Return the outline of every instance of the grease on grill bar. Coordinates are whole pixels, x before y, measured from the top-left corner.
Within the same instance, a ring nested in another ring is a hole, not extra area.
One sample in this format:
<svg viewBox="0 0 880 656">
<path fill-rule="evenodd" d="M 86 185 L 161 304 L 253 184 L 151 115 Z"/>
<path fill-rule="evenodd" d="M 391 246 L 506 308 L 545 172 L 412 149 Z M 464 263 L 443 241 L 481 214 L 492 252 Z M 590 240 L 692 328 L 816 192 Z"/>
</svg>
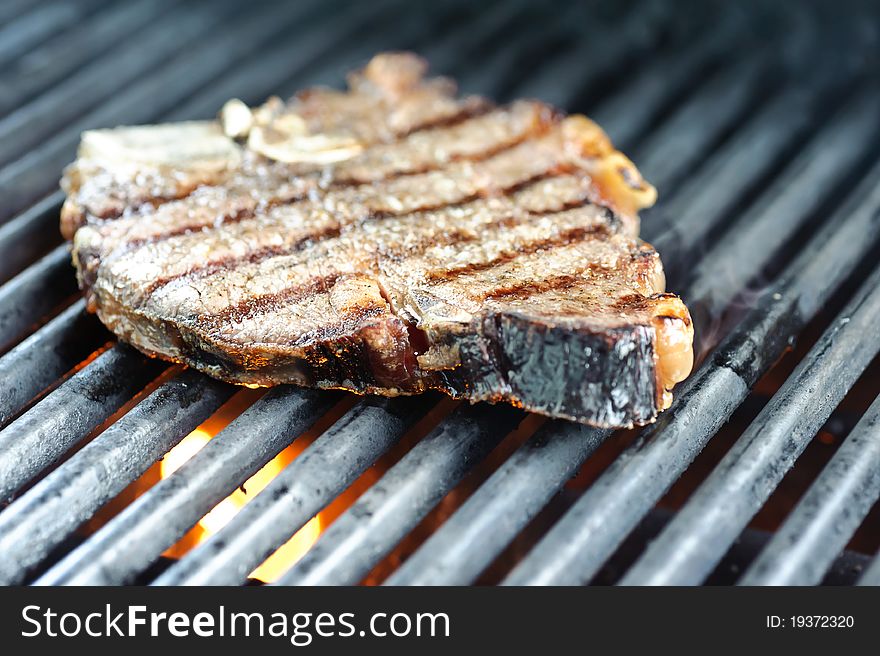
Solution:
<svg viewBox="0 0 880 656">
<path fill-rule="evenodd" d="M 54 61 L 0 101 L 0 194 L 0 378 L 0 581 L 49 584 L 243 582 L 263 560 L 319 512 L 329 518 L 309 550 L 287 562 L 278 584 L 576 583 L 596 582 L 855 583 L 880 546 L 876 332 L 858 326 L 876 326 L 880 180 L 876 79 L 877 61 L 857 26 L 867 20 L 863 7 L 846 12 L 754 2 L 746 12 L 711 1 L 682 17 L 673 2 L 598 0 L 551 15 L 539 6 L 514 2 L 452 3 L 417 9 L 395 0 L 331 11 L 317 0 L 294 5 L 254 2 L 245 15 L 236 3 L 47 6 L 18 8 L 11 24 L 41 26 L 0 45 L 1 82 L 27 61 Z M 437 398 L 352 401 L 342 394 L 280 388 L 263 395 L 181 467 L 160 481 L 158 459 L 219 408 L 234 390 L 200 375 L 163 367 L 117 345 L 72 297 L 71 272 L 55 234 L 60 166 L 70 161 L 81 129 L 128 123 L 210 117 L 230 95 L 256 104 L 270 93 L 329 83 L 379 50 L 415 48 L 469 91 L 496 97 L 539 96 L 597 117 L 660 191 L 661 203 L 643 217 L 643 232 L 663 253 L 671 279 L 693 309 L 705 359 L 666 416 L 645 430 L 618 434 L 529 417 L 508 407 L 437 405 Z M 224 527 L 189 552 L 183 534 L 290 444 L 307 447 Z M 880 585 L 880 556 L 859 582 Z M 81 46 L 69 59 L 54 57 L 64 43 Z M 831 415 L 839 410 L 854 417 L 838 427 Z M 88 80 L 99 83 L 93 95 L 79 92 Z"/>
</svg>

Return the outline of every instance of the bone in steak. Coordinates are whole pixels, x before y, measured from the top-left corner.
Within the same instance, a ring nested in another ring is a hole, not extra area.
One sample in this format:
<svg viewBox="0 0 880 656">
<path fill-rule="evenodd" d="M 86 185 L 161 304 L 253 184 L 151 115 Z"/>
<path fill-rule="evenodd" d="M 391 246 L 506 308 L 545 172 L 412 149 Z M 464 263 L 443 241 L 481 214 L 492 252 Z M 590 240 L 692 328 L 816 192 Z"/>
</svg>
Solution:
<svg viewBox="0 0 880 656">
<path fill-rule="evenodd" d="M 450 80 L 424 77 L 424 61 L 410 54 L 382 54 L 349 78 L 349 90 L 310 89 L 285 104 L 275 98 L 253 111 L 237 100 L 226 103 L 219 120 L 90 131 L 83 135 L 77 161 L 65 171 L 62 231 L 73 243 L 73 259 L 90 307 L 115 334 L 147 354 L 187 364 L 223 380 L 250 385 L 289 383 L 394 396 L 436 389 L 474 401 L 506 401 L 532 411 L 607 428 L 651 422 L 671 401 L 670 389 L 690 372 L 692 332 L 688 311 L 678 297 L 667 293 L 658 253 L 638 238 L 638 210 L 653 203 L 655 191 L 594 123 L 582 116 L 564 116 L 539 101 L 518 101 L 500 108 L 479 97 L 458 97 Z"/>
</svg>

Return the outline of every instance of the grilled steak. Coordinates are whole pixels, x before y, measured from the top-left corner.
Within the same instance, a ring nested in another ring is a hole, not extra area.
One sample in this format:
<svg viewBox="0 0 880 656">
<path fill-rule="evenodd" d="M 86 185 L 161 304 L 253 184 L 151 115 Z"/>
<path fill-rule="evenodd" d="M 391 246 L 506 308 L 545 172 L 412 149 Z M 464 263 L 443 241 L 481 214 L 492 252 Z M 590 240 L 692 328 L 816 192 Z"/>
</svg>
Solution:
<svg viewBox="0 0 880 656">
<path fill-rule="evenodd" d="M 651 422 L 671 401 L 670 389 L 690 372 L 692 331 L 687 309 L 677 297 L 666 293 L 659 255 L 638 237 L 638 210 L 653 203 L 655 192 L 597 126 L 582 116 L 565 117 L 540 101 L 520 101 L 499 108 L 481 97 L 458 97 L 449 80 L 424 78 L 425 64 L 412 54 L 383 54 L 349 78 L 349 90 L 309 89 L 286 104 L 275 98 L 253 111 L 236 100 L 226 104 L 219 120 L 93 131 L 83 134 L 78 160 L 65 171 L 62 232 L 73 241 L 73 258 L 91 310 L 122 339 L 150 355 L 185 363 L 223 380 L 250 385 L 288 383 L 392 395 L 436 389 L 471 400 L 506 401 L 532 411 L 609 428 Z"/>
</svg>

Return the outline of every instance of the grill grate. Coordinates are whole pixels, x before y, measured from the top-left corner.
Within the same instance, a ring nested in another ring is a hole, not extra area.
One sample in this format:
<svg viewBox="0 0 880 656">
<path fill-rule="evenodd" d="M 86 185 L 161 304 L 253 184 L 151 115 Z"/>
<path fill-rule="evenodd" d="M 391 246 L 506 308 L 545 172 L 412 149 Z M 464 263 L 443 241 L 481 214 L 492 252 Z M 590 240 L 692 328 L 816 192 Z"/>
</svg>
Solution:
<svg viewBox="0 0 880 656">
<path fill-rule="evenodd" d="M 445 3 L 419 8 L 394 0 L 367 3 L 195 2 L 150 0 L 114 5 L 95 0 L 81 3 L 3 3 L 0 42 L 0 164 L 0 373 L 0 514 L 0 582 L 53 584 L 186 583 L 237 584 L 369 470 L 377 473 L 278 584 L 352 584 L 367 580 L 392 584 L 701 583 L 738 553 L 736 539 L 759 545 L 745 558 L 743 584 L 817 583 L 843 563 L 867 564 L 868 556 L 844 549 L 859 530 L 864 550 L 878 549 L 880 535 L 869 515 L 880 494 L 879 390 L 869 367 L 880 349 L 877 257 L 880 238 L 880 101 L 875 34 L 861 4 L 842 12 L 807 2 L 796 13 L 765 2 L 681 5 L 663 0 L 601 1 L 544 7 L 523 2 Z M 437 396 L 380 400 L 285 387 L 266 392 L 170 477 L 153 484 L 94 532 L 83 527 L 237 391 L 233 387 L 146 358 L 111 339 L 77 297 L 68 253 L 57 231 L 60 168 L 72 160 L 81 130 L 107 125 L 208 117 L 232 95 L 253 103 L 312 84 L 336 82 L 379 49 L 418 49 L 438 71 L 457 77 L 463 89 L 505 99 L 533 95 L 594 116 L 661 191 L 661 203 L 644 216 L 643 234 L 662 253 L 671 285 L 692 307 L 704 360 L 655 426 L 619 435 L 558 421 L 544 422 L 507 406 L 454 406 Z M 173 563 L 161 556 L 211 509 L 315 425 L 318 436 L 218 533 Z M 758 404 L 731 446 L 676 513 L 662 500 L 724 424 Z M 787 476 L 804 470 L 808 488 L 770 539 L 755 541 L 749 523 Z M 809 470 L 799 457 L 848 393 L 867 398 L 827 452 L 828 467 Z M 770 399 L 753 392 L 797 338 L 808 343 L 825 331 Z M 880 558 L 860 582 L 880 584 Z"/>
</svg>

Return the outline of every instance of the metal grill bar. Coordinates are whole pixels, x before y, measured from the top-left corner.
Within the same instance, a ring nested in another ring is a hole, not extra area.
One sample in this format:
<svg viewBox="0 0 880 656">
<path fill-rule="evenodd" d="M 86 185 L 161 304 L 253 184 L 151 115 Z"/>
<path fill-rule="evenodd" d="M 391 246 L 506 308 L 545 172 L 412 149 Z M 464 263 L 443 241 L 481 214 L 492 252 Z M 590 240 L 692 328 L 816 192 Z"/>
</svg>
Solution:
<svg viewBox="0 0 880 656">
<path fill-rule="evenodd" d="M 755 189 L 769 178 L 778 159 L 805 130 L 812 123 L 807 107 L 817 101 L 801 89 L 787 88 L 762 108 L 750 119 L 690 177 L 659 207 L 648 210 L 642 224 L 642 235 L 662 253 L 669 252 L 691 254 L 708 243 L 722 224 L 718 221 L 706 221 L 707 216 L 725 217 Z M 664 268 L 669 272 L 680 270 L 683 258 L 677 258 L 677 263 L 664 260 Z M 716 184 L 723 179 L 724 185 Z"/>
<path fill-rule="evenodd" d="M 94 316 L 86 314 L 83 301 L 79 300 L 0 359 L 0 378 L 4 383 L 0 388 L 0 425 L 5 424 L 32 399 L 93 352 L 107 337 Z"/>
<path fill-rule="evenodd" d="M 506 579 L 506 584 L 558 584 L 587 582 L 665 491 L 675 481 L 737 407 L 760 376 L 776 361 L 789 343 L 854 268 L 880 232 L 880 193 L 877 186 L 880 168 L 876 166 L 849 201 L 808 245 L 779 281 L 770 287 L 743 321 L 719 347 L 712 358 L 687 381 L 671 408 L 605 471 Z"/>
<path fill-rule="evenodd" d="M 321 29 L 307 31 L 298 38 L 281 40 L 260 54 L 258 59 L 250 60 L 226 72 L 218 82 L 162 117 L 167 121 L 189 120 L 195 117 L 213 117 L 225 101 L 233 96 L 253 103 L 263 102 L 268 93 L 284 93 L 278 86 L 278 71 L 283 70 L 287 74 L 322 66 L 324 56 L 350 38 L 370 42 L 369 34 L 357 34 L 362 29 L 369 29 L 373 22 L 388 21 L 389 0 L 360 4 L 334 23 L 332 35 Z"/>
<path fill-rule="evenodd" d="M 269 392 L 248 409 L 170 476 L 155 485 L 37 582 L 46 585 L 109 585 L 126 583 L 149 566 L 168 548 L 178 540 L 203 516 L 318 420 L 340 396 L 330 393 L 283 387 Z"/>
<path fill-rule="evenodd" d="M 64 198 L 63 193 L 59 190 L 41 200 L 20 214 L 0 225 L 0 281 L 6 281 L 12 277 L 63 240 L 57 230 L 59 211 Z"/>
<path fill-rule="evenodd" d="M 722 52 L 731 46 L 734 36 L 742 37 L 740 21 L 734 19 L 710 26 L 691 26 L 698 33 L 684 35 L 684 43 L 679 43 L 664 54 L 652 58 L 648 64 L 639 70 L 637 78 L 626 86 L 625 91 L 600 100 L 596 107 L 590 109 L 590 116 L 607 132 L 618 147 L 627 152 L 637 144 L 637 139 L 646 133 L 655 117 L 673 102 L 688 92 L 695 82 L 717 67 Z"/>
<path fill-rule="evenodd" d="M 492 39 L 497 35 L 504 33 L 523 11 L 523 2 L 500 2 L 481 14 L 477 19 L 467 25 L 467 29 L 457 30 L 450 34 L 444 35 L 437 43 L 420 50 L 426 54 L 435 70 L 450 74 L 454 65 L 460 65 L 462 59 L 467 59 L 477 51 L 482 44 Z"/>
<path fill-rule="evenodd" d="M 80 0 L 79 2 L 71 3 L 66 2 L 43 5 L 5 24 L 0 31 L 0 66 L 6 66 L 31 48 L 68 26 L 79 20 L 92 11 L 100 4 L 101 0 Z"/>
<path fill-rule="evenodd" d="M 133 397 L 161 372 L 163 367 L 156 361 L 149 360 L 128 347 L 117 345 L 100 355 L 91 365 L 75 374 L 52 393 L 0 432 L 0 500 L 9 497 L 42 471 L 46 469 L 105 420 L 123 404 Z"/>
<path fill-rule="evenodd" d="M 572 110 L 582 109 L 585 100 L 599 93 L 603 83 L 641 54 L 647 51 L 659 41 L 666 19 L 653 16 L 646 9 L 648 3 L 640 2 L 623 14 L 621 19 L 599 24 L 598 29 L 587 38 L 579 39 L 574 48 L 541 67 L 537 74 L 525 80 L 520 92 L 527 96 L 541 98 L 557 106 Z M 576 81 L 572 81 L 573 73 L 577 76 Z M 590 66 L 583 66 L 588 61 Z"/>
<path fill-rule="evenodd" d="M 755 103 L 760 88 L 759 83 L 766 72 L 762 68 L 761 60 L 756 57 L 738 62 L 731 67 L 720 71 L 687 102 L 682 105 L 659 130 L 648 137 L 635 149 L 634 156 L 643 174 L 659 189 L 667 189 L 678 185 L 685 174 L 695 167 L 714 142 Z"/>
<path fill-rule="evenodd" d="M 4 25 L 8 22 L 18 17 L 28 10 L 33 10 L 35 3 L 31 0 L 6 0 L 0 7 L 0 20 Z"/>
<path fill-rule="evenodd" d="M 576 24 L 578 16 L 582 14 L 582 8 L 573 3 L 567 7 L 561 7 L 558 22 L 539 24 L 528 30 L 517 30 L 508 36 L 505 48 L 496 50 L 482 59 L 480 66 L 467 68 L 456 75 L 460 88 L 466 92 L 472 91 L 481 93 L 497 99 L 503 99 L 513 80 L 520 80 L 523 67 L 528 65 L 530 51 L 538 47 L 544 58 L 551 58 L 548 42 L 557 41 L 566 37 L 564 26 Z"/>
<path fill-rule="evenodd" d="M 181 42 L 201 38 L 218 24 L 230 12 L 231 4 L 218 2 L 218 12 L 207 17 L 200 11 L 185 8 L 156 20 L 147 28 L 134 34 L 128 46 L 120 50 L 105 51 L 105 56 L 83 70 L 71 76 L 31 102 L 22 105 L 0 121 L 0 162 L 9 162 L 56 132 L 59 126 L 74 120 L 90 108 L 117 92 L 120 85 L 147 74 L 177 51 Z M 81 130 L 78 124 L 74 130 L 65 130 L 66 135 L 78 135 Z"/>
<path fill-rule="evenodd" d="M 717 316 L 728 306 L 745 281 L 763 271 L 772 258 L 793 234 L 815 216 L 816 212 L 844 186 L 877 139 L 877 116 L 880 111 L 880 94 L 869 92 L 861 94 L 804 148 L 762 197 L 762 202 L 744 215 L 735 230 L 731 231 L 708 252 L 693 269 L 695 282 L 687 297 L 687 301 L 696 300 L 712 316 Z M 732 252 L 738 253 L 735 260 L 727 256 Z"/>
<path fill-rule="evenodd" d="M 360 402 L 302 453 L 236 515 L 224 528 L 171 567 L 154 582 L 158 585 L 193 584 L 240 584 L 261 563 L 348 486 L 406 433 L 436 400 L 428 396 L 393 399 L 368 398 Z"/>
<path fill-rule="evenodd" d="M 60 246 L 0 288 L 0 351 L 7 349 L 42 317 L 47 315 L 76 292 L 76 282 L 70 262 L 70 255 L 66 246 Z M 57 284 L 49 286 L 46 282 L 57 278 Z"/>
<path fill-rule="evenodd" d="M 880 495 L 880 397 L 877 398 L 841 446 L 825 469 L 741 580 L 740 585 L 814 585 L 820 583 L 835 557 L 845 546 Z"/>
<path fill-rule="evenodd" d="M 52 473 L 0 513 L 0 584 L 19 584 L 31 568 L 39 564 L 83 522 L 149 468 L 153 463 L 215 411 L 234 391 L 233 387 L 213 381 L 206 384 L 202 375 L 187 370 L 160 387 L 121 419 L 88 444 Z"/>
<path fill-rule="evenodd" d="M 120 42 L 129 37 L 130 33 L 139 30 L 171 5 L 172 0 L 140 0 L 110 7 L 105 11 L 99 12 L 89 23 L 88 29 L 75 29 L 67 31 L 46 42 L 38 49 L 28 52 L 16 61 L 13 67 L 0 72 L 0 87 L 7 91 L 0 99 L 0 115 L 11 111 L 41 92 L 79 70 L 93 59 L 112 48 L 116 54 Z"/>
<path fill-rule="evenodd" d="M 509 407 L 476 406 L 461 408 L 423 439 L 329 527 L 309 551 L 278 583 L 285 585 L 301 585 L 356 584 L 410 531 L 420 522 L 434 506 L 522 420 L 524 414 Z"/>
<path fill-rule="evenodd" d="M 875 329 L 880 323 L 880 272 L 879 268 L 864 284 L 847 307 L 838 317 L 712 473 L 622 580 L 626 585 L 683 585 L 699 583 L 709 574 L 750 519 L 763 504 L 812 438 L 880 349 L 880 333 Z"/>
<path fill-rule="evenodd" d="M 608 435 L 608 431 L 598 431 L 567 422 L 554 422 L 541 430 L 511 456 L 465 503 L 462 507 L 437 530 L 414 555 L 409 558 L 386 582 L 390 585 L 450 585 L 471 583 L 549 501 L 563 484 L 571 477 Z M 336 582 L 330 577 L 312 581 L 320 584 Z"/>
</svg>

